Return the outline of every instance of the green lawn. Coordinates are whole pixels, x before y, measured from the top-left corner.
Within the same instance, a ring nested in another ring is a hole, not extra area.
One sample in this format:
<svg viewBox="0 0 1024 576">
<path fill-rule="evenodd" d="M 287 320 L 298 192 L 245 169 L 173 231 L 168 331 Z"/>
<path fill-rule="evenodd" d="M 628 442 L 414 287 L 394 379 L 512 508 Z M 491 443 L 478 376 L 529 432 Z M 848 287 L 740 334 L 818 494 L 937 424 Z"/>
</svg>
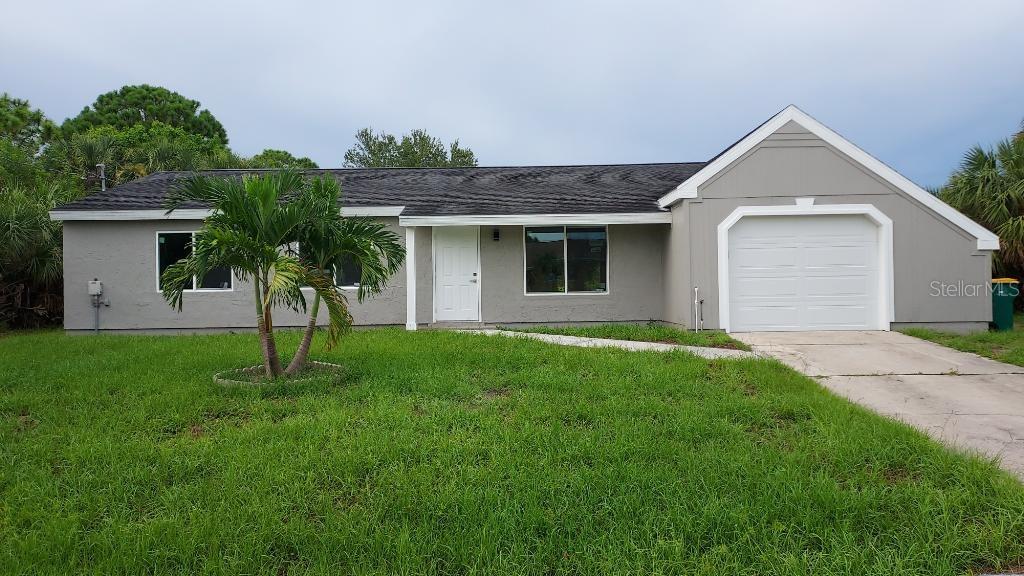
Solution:
<svg viewBox="0 0 1024 576">
<path fill-rule="evenodd" d="M 212 372 L 255 363 L 255 335 L 183 337 L 68 336 L 48 331 L 0 338 L 0 574 L 395 573 L 495 574 L 958 574 L 1017 565 L 1024 559 L 1024 487 L 989 463 L 952 454 L 916 432 L 849 404 L 778 363 L 764 360 L 705 361 L 683 353 L 658 354 L 556 346 L 534 341 L 437 331 L 356 331 L 336 351 L 314 355 L 347 367 L 343 378 L 260 389 L 221 389 L 211 383 Z M 291 349 L 298 337 L 289 333 L 282 344 Z"/>
<path fill-rule="evenodd" d="M 555 334 L 593 338 L 602 338 L 635 341 L 655 342 L 684 345 L 749 350 L 747 345 L 732 338 L 723 331 L 709 331 L 694 332 L 652 323 L 650 324 L 606 324 L 566 327 L 549 327 L 545 326 L 524 328 L 516 327 L 501 327 L 508 330 L 548 334 Z"/>
<path fill-rule="evenodd" d="M 958 334 L 942 332 L 920 328 L 909 328 L 901 331 L 906 334 L 938 343 L 959 350 L 974 353 L 1008 363 L 1024 366 L 1024 314 L 1017 313 L 1014 319 L 1014 330 L 1003 332 L 990 331 L 971 334 Z"/>
</svg>

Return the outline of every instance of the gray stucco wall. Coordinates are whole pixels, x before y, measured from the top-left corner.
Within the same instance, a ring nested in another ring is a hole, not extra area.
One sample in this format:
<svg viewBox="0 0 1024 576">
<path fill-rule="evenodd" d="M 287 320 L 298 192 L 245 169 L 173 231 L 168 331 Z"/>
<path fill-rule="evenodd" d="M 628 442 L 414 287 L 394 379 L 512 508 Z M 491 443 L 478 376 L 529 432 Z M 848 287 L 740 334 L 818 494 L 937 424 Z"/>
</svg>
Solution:
<svg viewBox="0 0 1024 576">
<path fill-rule="evenodd" d="M 185 293 L 183 311 L 177 312 L 164 301 L 156 285 L 156 232 L 161 231 L 190 231 L 199 228 L 199 221 L 168 220 L 164 221 L 64 222 L 65 328 L 69 330 L 85 330 L 93 328 L 93 311 L 86 290 L 87 282 L 95 277 L 103 281 L 105 297 L 110 299 L 110 306 L 100 309 L 100 328 L 106 330 L 236 328 L 255 327 L 252 285 L 235 279 L 233 291 Z M 355 291 L 347 291 L 354 322 L 359 325 L 405 324 L 405 272 L 404 267 L 391 281 L 384 293 L 359 303 Z M 429 230 L 419 247 L 418 293 L 430 294 L 429 260 Z M 305 324 L 305 316 L 279 308 L 275 313 L 275 326 L 300 326 Z M 404 229 L 399 228 L 397 218 L 383 219 L 405 241 Z M 425 306 L 429 312 L 429 300 Z"/>
<path fill-rule="evenodd" d="M 609 321 L 636 321 L 659 320 L 663 317 L 664 294 L 663 264 L 667 225 L 608 225 L 609 269 L 609 290 L 607 294 L 592 295 L 576 294 L 524 295 L 524 232 L 522 226 L 500 226 L 500 241 L 493 241 L 493 227 L 481 227 L 481 305 L 483 321 L 489 323 L 543 323 Z"/>
<path fill-rule="evenodd" d="M 156 286 L 156 235 L 158 231 L 191 231 L 201 226 L 199 221 L 164 221 L 66 222 L 64 231 L 65 277 L 65 329 L 70 330 L 90 330 L 93 326 L 93 311 L 85 288 L 88 281 L 96 277 L 104 282 L 105 295 L 112 305 L 100 309 L 100 328 L 104 330 L 173 330 L 242 329 L 255 327 L 255 316 L 251 284 L 235 279 L 233 291 L 185 293 L 183 310 L 179 313 L 166 304 Z M 617 225 L 609 227 L 609 293 L 600 295 L 524 295 L 523 290 L 523 227 L 502 226 L 498 243 L 492 240 L 492 227 L 481 227 L 481 304 L 483 320 L 488 323 L 622 321 L 644 321 L 663 317 L 663 274 L 665 225 Z M 347 292 L 355 325 L 404 325 L 406 318 L 406 272 L 404 266 L 382 294 L 359 303 L 353 291 Z M 433 311 L 431 227 L 416 228 L 417 322 L 421 325 L 432 323 Z M 275 311 L 276 327 L 304 326 L 305 316 L 283 309 Z M 384 220 L 405 241 L 405 232 L 394 218 Z M 321 312 L 321 324 L 326 320 L 325 312 Z"/>
<path fill-rule="evenodd" d="M 416 227 L 415 237 L 416 277 L 416 321 L 418 325 L 428 324 L 432 322 L 433 308 L 433 278 L 432 245 L 432 229 L 428 227 Z M 397 311 L 401 314 L 403 324 L 405 323 L 407 303 L 403 299 L 398 305 Z M 406 273 L 404 268 L 401 272 L 402 291 L 404 295 L 405 277 Z"/>
<path fill-rule="evenodd" d="M 959 323 L 982 329 L 991 318 L 991 300 L 986 292 L 974 295 L 935 297 L 933 283 L 984 285 L 990 279 L 990 252 L 976 250 L 976 239 L 958 228 L 794 123 L 789 123 L 700 188 L 697 197 L 674 205 L 672 230 L 666 240 L 671 258 L 666 264 L 666 321 L 691 326 L 693 287 L 698 286 L 704 300 L 705 328 L 718 328 L 717 226 L 737 207 L 745 205 L 793 204 L 797 197 L 815 197 L 815 204 L 872 204 L 893 220 L 895 322 L 906 324 L 941 324 L 947 326 Z"/>
</svg>

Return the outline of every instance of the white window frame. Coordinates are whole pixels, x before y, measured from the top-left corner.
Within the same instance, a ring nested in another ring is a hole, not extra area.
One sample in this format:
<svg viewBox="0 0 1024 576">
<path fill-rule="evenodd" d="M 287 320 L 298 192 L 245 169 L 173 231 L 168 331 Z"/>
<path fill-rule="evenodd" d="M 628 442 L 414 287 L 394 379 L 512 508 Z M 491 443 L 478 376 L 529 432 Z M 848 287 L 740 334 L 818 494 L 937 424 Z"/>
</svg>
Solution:
<svg viewBox="0 0 1024 576">
<path fill-rule="evenodd" d="M 160 244 L 159 240 L 161 234 L 191 234 L 193 242 L 197 231 L 193 230 L 161 230 L 155 232 L 154 240 L 155 248 L 154 252 L 155 256 L 155 285 L 158 293 L 164 293 L 160 286 L 160 256 L 159 252 Z M 229 268 L 230 288 L 198 288 L 198 277 L 192 276 L 192 288 L 186 288 L 184 292 L 201 293 L 205 292 L 216 293 L 226 293 L 234 291 L 235 279 L 234 271 Z"/>
<path fill-rule="evenodd" d="M 606 224 L 603 225 L 523 225 L 522 231 L 523 277 L 523 294 L 528 297 L 545 296 L 563 297 L 568 296 L 605 296 L 611 293 L 610 279 L 611 275 L 610 263 L 611 241 L 610 227 Z M 571 228 L 597 228 L 604 227 L 606 242 L 606 288 L 602 291 L 568 291 L 568 241 L 567 230 Z M 560 292 L 529 292 L 527 287 L 526 229 L 531 228 L 542 228 L 563 227 L 563 260 L 564 290 Z"/>
</svg>

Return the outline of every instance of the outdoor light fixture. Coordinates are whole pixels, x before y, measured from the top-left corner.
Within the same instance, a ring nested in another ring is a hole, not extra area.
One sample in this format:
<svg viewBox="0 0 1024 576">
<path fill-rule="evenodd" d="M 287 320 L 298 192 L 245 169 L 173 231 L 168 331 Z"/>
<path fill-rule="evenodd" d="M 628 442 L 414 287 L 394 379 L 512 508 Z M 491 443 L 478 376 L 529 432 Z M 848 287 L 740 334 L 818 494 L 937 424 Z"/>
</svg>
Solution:
<svg viewBox="0 0 1024 576">
<path fill-rule="evenodd" d="M 495 227 L 492 231 L 492 237 L 493 241 L 498 242 L 500 239 L 500 229 Z"/>
</svg>

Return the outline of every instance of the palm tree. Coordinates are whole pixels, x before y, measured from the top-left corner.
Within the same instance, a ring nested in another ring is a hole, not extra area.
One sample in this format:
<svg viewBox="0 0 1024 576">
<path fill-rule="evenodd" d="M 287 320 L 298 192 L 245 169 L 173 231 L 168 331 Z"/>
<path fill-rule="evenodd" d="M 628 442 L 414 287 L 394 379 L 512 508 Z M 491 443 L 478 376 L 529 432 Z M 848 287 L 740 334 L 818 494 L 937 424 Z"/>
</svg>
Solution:
<svg viewBox="0 0 1024 576">
<path fill-rule="evenodd" d="M 62 249 L 62 225 L 49 218 L 48 212 L 58 205 L 79 197 L 76 189 L 61 182 L 40 183 L 33 187 L 19 186 L 7 187 L 0 184 L 0 247 L 0 310 L 0 325 L 34 326 L 50 322 L 61 316 L 63 299 L 61 284 L 63 270 Z"/>
<path fill-rule="evenodd" d="M 75 134 L 69 139 L 63 140 L 59 144 L 66 163 L 66 171 L 79 174 L 84 183 L 84 189 L 88 191 L 97 190 L 101 187 L 98 165 L 103 163 L 108 169 L 116 166 L 119 153 L 117 144 L 113 137 L 106 134 Z M 109 170 L 108 177 L 114 174 L 116 170 Z M 112 181 L 108 179 L 107 185 L 112 185 Z"/>
<path fill-rule="evenodd" d="M 146 143 L 142 148 L 128 151 L 127 156 L 141 159 L 141 163 L 146 167 L 147 173 L 166 170 L 180 170 L 191 171 L 200 169 L 204 167 L 205 160 L 201 151 L 189 143 L 165 137 L 161 137 L 153 141 Z"/>
<path fill-rule="evenodd" d="M 994 149 L 986 150 L 977 146 L 966 153 L 959 167 L 939 193 L 941 199 L 1000 236 L 1000 251 L 994 254 L 994 264 L 997 274 L 1018 273 L 1024 270 L 1024 138 L 1016 137 L 998 143 Z"/>
<path fill-rule="evenodd" d="M 213 211 L 193 238 L 191 255 L 167 268 L 162 276 L 165 298 L 172 307 L 182 309 L 184 288 L 195 277 L 201 278 L 214 269 L 227 266 L 242 281 L 252 281 L 257 327 L 266 377 L 275 378 L 283 374 L 273 329 L 272 309 L 282 306 L 304 313 L 307 304 L 300 288 L 308 285 L 327 306 L 329 315 L 327 347 L 332 347 L 350 326 L 351 320 L 344 297 L 334 283 L 283 248 L 297 241 L 299 228 L 333 217 L 332 199 L 323 195 L 326 186 L 316 181 L 305 182 L 299 172 L 284 171 L 236 179 L 196 176 L 189 179 L 169 195 L 167 203 L 168 212 L 185 205 L 202 204 Z"/>
<path fill-rule="evenodd" d="M 42 169 L 31 150 L 0 139 L 0 328 L 5 325 L 23 327 L 42 325 L 61 318 L 63 293 L 62 288 L 62 223 L 50 219 L 49 212 L 56 206 L 81 197 L 80 186 L 75 176 L 50 174 Z"/>
<path fill-rule="evenodd" d="M 298 250 L 301 260 L 312 270 L 321 271 L 324 279 L 333 284 L 336 273 L 340 273 L 343 260 L 348 258 L 360 267 L 360 277 L 357 293 L 358 301 L 362 302 L 366 296 L 378 294 L 384 289 L 389 278 L 397 272 L 405 259 L 405 250 L 397 235 L 390 231 L 380 222 L 361 218 L 342 218 L 338 202 L 340 191 L 337 181 L 332 178 L 318 178 L 310 184 L 317 189 L 316 195 L 328 203 L 329 217 L 316 220 L 300 226 L 298 236 Z M 305 364 L 315 330 L 320 302 L 320 293 L 315 293 L 308 322 L 300 346 L 285 371 L 288 376 L 301 371 Z"/>
</svg>

